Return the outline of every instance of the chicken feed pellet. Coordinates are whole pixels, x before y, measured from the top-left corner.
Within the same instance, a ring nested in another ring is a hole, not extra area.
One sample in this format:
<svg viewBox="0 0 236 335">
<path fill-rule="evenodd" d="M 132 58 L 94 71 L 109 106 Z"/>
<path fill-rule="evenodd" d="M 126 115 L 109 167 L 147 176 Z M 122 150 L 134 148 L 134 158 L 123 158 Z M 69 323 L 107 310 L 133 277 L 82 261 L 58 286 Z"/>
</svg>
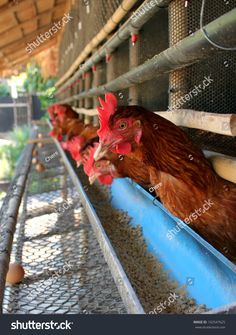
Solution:
<svg viewBox="0 0 236 335">
<path fill-rule="evenodd" d="M 111 195 L 108 187 L 97 184 L 89 185 L 87 178 L 80 168 L 78 172 L 79 177 L 90 200 L 95 209 L 125 271 L 146 313 L 158 314 L 159 313 L 185 314 L 192 313 L 203 313 L 208 309 L 203 305 L 198 305 L 193 299 L 189 297 L 185 286 L 179 287 L 178 283 L 170 279 L 167 272 L 163 270 L 162 264 L 150 253 L 147 250 L 141 227 L 134 227 L 129 224 L 131 218 L 125 213 L 112 207 L 110 201 Z"/>
</svg>

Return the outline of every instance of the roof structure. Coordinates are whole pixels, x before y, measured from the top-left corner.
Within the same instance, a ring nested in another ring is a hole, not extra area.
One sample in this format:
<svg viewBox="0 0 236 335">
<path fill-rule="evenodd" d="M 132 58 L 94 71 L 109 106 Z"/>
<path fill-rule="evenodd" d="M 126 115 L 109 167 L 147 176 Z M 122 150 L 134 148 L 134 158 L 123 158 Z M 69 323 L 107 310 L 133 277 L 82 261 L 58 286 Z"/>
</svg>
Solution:
<svg viewBox="0 0 236 335">
<path fill-rule="evenodd" d="M 67 0 L 0 0 L 0 75 L 13 71 L 18 67 L 25 63 L 33 56 L 44 50 L 49 48 L 57 43 L 64 28 L 59 29 L 48 37 L 44 39 L 42 43 L 38 42 L 40 36 L 44 35 L 52 28 L 54 24 L 59 22 L 65 14 L 69 12 L 71 1 Z M 35 41 L 35 48 L 26 48 Z M 36 45 L 36 39 L 39 46 Z"/>
</svg>

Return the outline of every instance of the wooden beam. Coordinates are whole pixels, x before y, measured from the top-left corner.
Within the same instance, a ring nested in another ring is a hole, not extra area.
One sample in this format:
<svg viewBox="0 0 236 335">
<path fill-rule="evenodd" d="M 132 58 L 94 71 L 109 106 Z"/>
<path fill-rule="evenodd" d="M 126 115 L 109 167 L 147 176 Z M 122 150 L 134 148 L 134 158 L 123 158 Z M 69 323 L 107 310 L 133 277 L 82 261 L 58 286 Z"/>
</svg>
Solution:
<svg viewBox="0 0 236 335">
<path fill-rule="evenodd" d="M 28 60 L 32 57 L 33 57 L 39 53 L 47 49 L 56 44 L 56 41 L 54 40 L 49 40 L 51 41 L 47 43 L 33 52 L 33 53 L 29 55 L 27 54 L 20 56 L 14 57 L 16 58 L 11 59 L 9 64 L 10 66 L 15 65 L 15 64 L 28 59 Z"/>
<path fill-rule="evenodd" d="M 2 16 L 6 15 L 10 13 L 14 13 L 16 11 L 25 10 L 26 6 L 32 5 L 31 4 L 35 1 L 33 0 L 17 0 L 19 1 L 15 4 L 13 3 L 11 4 L 9 3 L 5 5 L 0 7 L 1 16 Z"/>
<path fill-rule="evenodd" d="M 9 61 L 11 62 L 17 59 L 27 55 L 28 54 L 25 50 L 24 48 L 20 48 L 17 52 L 9 54 L 8 57 Z"/>
<path fill-rule="evenodd" d="M 65 8 L 65 4 L 63 3 L 49 10 L 47 10 L 35 16 L 35 17 L 18 24 L 18 25 L 13 26 L 12 28 L 2 33 L 0 33 L 0 39 L 3 39 L 8 37 L 11 32 L 12 31 L 13 31 L 17 28 L 24 28 L 25 25 L 32 22 L 32 20 L 38 19 L 36 20 L 38 20 L 45 16 L 46 15 L 50 13 L 53 13 L 58 10 L 61 9 Z"/>
<path fill-rule="evenodd" d="M 41 27 L 39 27 L 39 22 L 38 15 L 39 17 L 37 5 L 35 1 L 34 0 L 34 5 L 36 16 L 35 14 L 34 20 L 36 20 L 36 28 L 37 30 Z"/>
<path fill-rule="evenodd" d="M 20 23 L 20 22 L 17 16 L 17 12 L 15 12 L 17 11 L 13 12 L 14 17 L 17 24 L 15 26 L 19 25 Z M 24 33 L 22 28 L 20 26 L 19 28 L 21 32 L 22 37 L 24 37 Z M 7 31 L 8 33 L 10 32 L 8 31 Z M 9 37 L 9 34 L 8 35 Z"/>
<path fill-rule="evenodd" d="M 8 63 L 9 63 L 9 60 L 8 59 L 3 52 L 0 51 L 0 56 L 2 59 L 1 58 L 1 63 L 5 63 L 3 64 Z"/>
<path fill-rule="evenodd" d="M 11 67 L 16 65 L 20 63 L 24 63 L 28 61 L 31 58 L 37 54 L 45 50 L 46 49 L 51 47 L 57 43 L 57 41 L 54 37 L 54 39 L 52 39 L 48 42 L 44 44 L 40 47 L 38 47 L 35 51 L 30 54 L 26 54 L 26 55 L 16 59 L 10 62 L 9 66 Z"/>
<path fill-rule="evenodd" d="M 53 7 L 55 7 L 56 3 L 56 2 L 57 1 L 53 0 Z M 53 18 L 53 13 L 51 13 L 51 23 Z"/>
<path fill-rule="evenodd" d="M 50 28 L 52 28 L 53 24 L 50 23 L 49 25 L 46 25 L 41 28 L 37 30 L 32 33 L 28 34 L 21 39 L 14 42 L 12 42 L 8 44 L 1 47 L 0 46 L 0 51 L 3 51 L 7 49 L 12 48 L 12 49 L 10 52 L 10 53 L 14 51 L 14 49 L 18 48 L 20 43 L 24 43 L 26 48 L 26 44 L 29 43 L 33 42 L 41 32 L 42 34 L 48 31 L 49 31 Z M 52 35 L 55 36 L 55 35 L 56 34 Z"/>
</svg>

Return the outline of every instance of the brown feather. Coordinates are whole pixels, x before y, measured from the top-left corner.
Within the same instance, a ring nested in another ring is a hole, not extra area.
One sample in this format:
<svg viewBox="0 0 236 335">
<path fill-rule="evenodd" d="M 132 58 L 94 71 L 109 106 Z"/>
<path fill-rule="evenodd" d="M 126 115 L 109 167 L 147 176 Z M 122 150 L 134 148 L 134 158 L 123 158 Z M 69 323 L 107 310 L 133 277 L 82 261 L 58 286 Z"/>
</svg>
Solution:
<svg viewBox="0 0 236 335">
<path fill-rule="evenodd" d="M 236 261 L 236 185 L 220 178 L 214 171 L 210 163 L 204 156 L 200 149 L 194 144 L 182 130 L 167 120 L 138 106 L 131 106 L 129 107 L 120 107 L 115 115 L 110 119 L 109 124 L 111 128 L 117 119 L 131 117 L 140 120 L 142 125 L 142 132 L 141 145 L 137 145 L 134 140 L 132 143 L 132 152 L 129 156 L 139 160 L 147 166 L 150 176 L 151 184 L 155 185 L 161 182 L 161 186 L 158 191 L 162 202 L 171 213 L 183 220 L 190 217 L 191 219 L 190 226 L 194 229 L 214 246 L 232 260 Z M 193 219 L 193 213 L 200 208 L 202 208 L 205 201 L 210 200 L 214 203 L 211 207 L 195 219 Z"/>
</svg>

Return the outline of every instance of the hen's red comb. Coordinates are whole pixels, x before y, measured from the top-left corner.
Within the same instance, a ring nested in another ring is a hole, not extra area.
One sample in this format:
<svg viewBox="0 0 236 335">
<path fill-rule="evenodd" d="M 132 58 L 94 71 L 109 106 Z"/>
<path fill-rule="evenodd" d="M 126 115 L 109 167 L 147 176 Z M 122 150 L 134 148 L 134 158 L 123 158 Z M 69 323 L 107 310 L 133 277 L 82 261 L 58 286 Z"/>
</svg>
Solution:
<svg viewBox="0 0 236 335">
<path fill-rule="evenodd" d="M 101 105 L 101 107 L 97 107 L 100 124 L 100 128 L 97 133 L 101 140 L 105 134 L 108 129 L 108 125 L 110 117 L 115 113 L 117 106 L 117 100 L 115 95 L 111 93 L 106 93 L 105 96 L 105 102 L 103 99 L 99 98 L 99 101 Z"/>
<path fill-rule="evenodd" d="M 86 175 L 90 176 L 91 171 L 93 167 L 94 161 L 94 154 L 96 150 L 99 145 L 99 143 L 95 143 L 94 146 L 90 146 L 87 150 L 85 155 L 83 157 L 83 161 L 84 171 L 86 174 Z"/>
</svg>

